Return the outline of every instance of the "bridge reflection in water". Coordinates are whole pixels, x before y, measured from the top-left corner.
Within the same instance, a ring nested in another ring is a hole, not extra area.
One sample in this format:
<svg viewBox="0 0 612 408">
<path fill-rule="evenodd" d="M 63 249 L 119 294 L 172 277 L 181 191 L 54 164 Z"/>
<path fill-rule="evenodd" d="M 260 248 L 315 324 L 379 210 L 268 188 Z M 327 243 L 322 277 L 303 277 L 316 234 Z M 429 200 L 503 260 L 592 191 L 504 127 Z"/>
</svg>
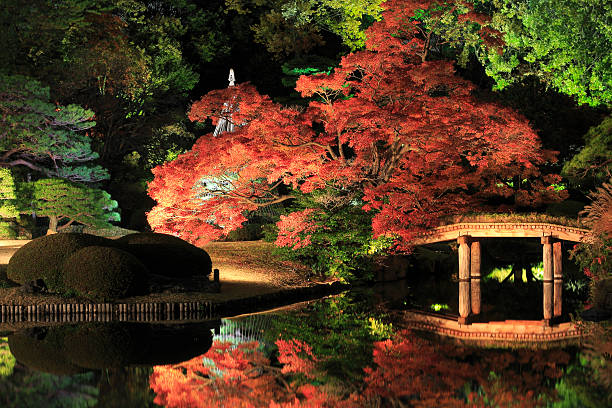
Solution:
<svg viewBox="0 0 612 408">
<path fill-rule="evenodd" d="M 451 321 L 447 318 L 417 311 L 406 312 L 407 323 L 413 327 L 461 338 L 512 341 L 537 341 L 580 337 L 580 330 L 572 323 L 556 323 L 562 312 L 562 292 L 563 288 L 562 241 L 584 242 L 590 230 L 569 226 L 545 223 L 527 223 L 465 222 L 438 227 L 422 233 L 413 242 L 416 246 L 454 240 L 458 242 L 459 274 L 459 315 L 456 321 Z M 543 273 L 543 307 L 542 320 L 537 321 L 521 320 L 510 320 L 499 322 L 476 323 L 477 317 L 481 312 L 481 252 L 486 238 L 539 238 L 542 245 Z"/>
</svg>

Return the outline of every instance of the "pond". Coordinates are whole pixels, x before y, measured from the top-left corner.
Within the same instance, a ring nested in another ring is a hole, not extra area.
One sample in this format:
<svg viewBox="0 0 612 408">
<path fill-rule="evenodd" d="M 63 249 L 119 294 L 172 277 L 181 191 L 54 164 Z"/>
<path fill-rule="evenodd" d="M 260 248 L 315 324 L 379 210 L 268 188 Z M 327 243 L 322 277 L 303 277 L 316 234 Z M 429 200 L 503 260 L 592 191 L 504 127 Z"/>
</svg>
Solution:
<svg viewBox="0 0 612 408">
<path fill-rule="evenodd" d="M 576 346 L 536 350 L 523 348 L 515 350 L 461 346 L 402 329 L 391 308 L 380 309 L 380 290 L 354 291 L 259 314 L 196 322 L 153 323 L 95 322 L 36 327 L 0 333 L 0 406 L 5 407 L 245 407 L 316 407 L 419 406 L 423 407 L 504 406 L 602 407 L 609 403 L 605 390 L 595 383 L 592 359 Z"/>
</svg>

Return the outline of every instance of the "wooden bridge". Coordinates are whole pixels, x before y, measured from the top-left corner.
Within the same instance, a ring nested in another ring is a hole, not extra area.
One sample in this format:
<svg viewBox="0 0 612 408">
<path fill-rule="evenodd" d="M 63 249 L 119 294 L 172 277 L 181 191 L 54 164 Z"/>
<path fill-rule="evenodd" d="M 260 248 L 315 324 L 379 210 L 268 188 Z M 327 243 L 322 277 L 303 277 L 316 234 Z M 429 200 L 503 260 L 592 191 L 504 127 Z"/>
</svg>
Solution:
<svg viewBox="0 0 612 408">
<path fill-rule="evenodd" d="M 481 308 L 481 243 L 483 238 L 540 238 L 543 250 L 543 265 L 544 269 L 543 284 L 543 322 L 549 326 L 552 318 L 562 315 L 562 291 L 563 285 L 562 262 L 562 241 L 580 242 L 584 241 L 590 231 L 586 229 L 556 224 L 523 222 L 511 223 L 479 222 L 465 222 L 433 228 L 421 234 L 412 242 L 416 245 L 422 245 L 453 240 L 457 240 L 459 247 L 458 253 L 459 259 L 459 324 L 469 324 L 469 315 L 479 315 Z"/>
</svg>

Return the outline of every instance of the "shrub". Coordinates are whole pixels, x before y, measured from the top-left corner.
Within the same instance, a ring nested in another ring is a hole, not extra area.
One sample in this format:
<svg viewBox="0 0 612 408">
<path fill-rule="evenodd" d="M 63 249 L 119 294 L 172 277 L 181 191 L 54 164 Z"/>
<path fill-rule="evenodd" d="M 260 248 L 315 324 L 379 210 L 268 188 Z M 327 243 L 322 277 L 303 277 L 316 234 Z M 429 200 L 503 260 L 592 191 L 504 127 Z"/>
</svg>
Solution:
<svg viewBox="0 0 612 408">
<path fill-rule="evenodd" d="M 127 235 L 116 240 L 122 249 L 132 254 L 142 261 L 151 273 L 172 277 L 184 277 L 197 275 L 208 276 L 212 270 L 212 262 L 210 257 L 207 252 L 179 238 L 167 234 L 151 233 L 138 233 Z"/>
<path fill-rule="evenodd" d="M 71 233 L 62 233 L 36 238 L 19 249 L 10 259 L 7 270 L 7 277 L 11 280 L 20 284 L 24 284 L 37 279 L 42 279 L 50 290 L 60 292 L 64 290 L 61 274 L 61 269 L 65 260 L 75 252 L 85 247 L 94 245 L 103 246 L 114 246 L 113 241 L 100 237 L 87 234 Z"/>
<path fill-rule="evenodd" d="M 66 290 L 73 291 L 78 295 L 97 300 L 111 300 L 143 292 L 144 285 L 148 271 L 144 264 L 131 254 L 118 248 L 99 246 L 88 246 L 75 252 L 66 259 L 62 267 L 63 285 Z"/>
</svg>

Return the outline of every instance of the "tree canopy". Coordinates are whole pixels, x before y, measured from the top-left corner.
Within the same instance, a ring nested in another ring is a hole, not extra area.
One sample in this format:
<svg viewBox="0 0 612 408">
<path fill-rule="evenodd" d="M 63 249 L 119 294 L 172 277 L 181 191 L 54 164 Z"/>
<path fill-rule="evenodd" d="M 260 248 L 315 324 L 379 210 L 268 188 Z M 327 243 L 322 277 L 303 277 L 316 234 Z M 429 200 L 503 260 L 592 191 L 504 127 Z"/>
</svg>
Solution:
<svg viewBox="0 0 612 408">
<path fill-rule="evenodd" d="M 549 185 L 559 180 L 558 176 L 542 174 L 539 167 L 553 156 L 542 151 L 538 137 L 522 116 L 500 105 L 480 101 L 471 95 L 474 85 L 456 75 L 451 62 L 424 60 L 420 52 L 425 44 L 418 29 L 408 22 L 410 15 L 403 1 L 387 1 L 383 20 L 367 30 L 366 50 L 347 55 L 333 73 L 300 77 L 296 88 L 302 95 L 313 99 L 305 110 L 279 106 L 247 84 L 209 93 L 191 107 L 190 119 L 199 121 L 220 116 L 224 101 L 232 101 L 233 110 L 229 119 L 240 125 L 236 131 L 214 138 L 207 134 L 198 140 L 191 151 L 154 170 L 155 178 L 149 185 L 149 193 L 159 203 L 149 214 L 149 222 L 154 228 L 194 240 L 208 240 L 239 227 L 246 220 L 244 212 L 292 198 L 287 187 L 308 194 L 316 190 L 330 189 L 326 199 L 340 204 L 357 206 L 373 212 L 372 231 L 374 236 L 391 236 L 397 239 L 401 249 L 407 249 L 411 237 L 420 228 L 435 225 L 440 216 L 459 211 L 469 205 L 480 205 L 493 196 L 506 197 L 511 205 L 530 206 L 558 199 L 560 194 Z M 309 231 L 318 226 L 309 223 L 314 208 L 289 214 L 281 223 L 278 243 L 291 246 L 308 244 Z M 205 183 L 212 177 L 221 181 Z"/>
<path fill-rule="evenodd" d="M 49 102 L 49 88 L 41 85 L 39 82 L 23 76 L 0 75 L 0 109 L 2 113 L 0 120 L 0 127 L 2 134 L 0 141 L 0 166 L 5 167 L 24 166 L 45 176 L 65 178 L 73 181 L 86 182 L 94 182 L 108 178 L 108 173 L 100 166 L 89 163 L 97 158 L 98 154 L 92 151 L 88 132 L 94 125 L 93 112 L 74 104 L 63 106 Z"/>
<path fill-rule="evenodd" d="M 456 0 L 449 2 L 412 2 L 410 7 L 417 10 L 416 20 L 421 21 L 430 34 L 429 51 L 439 52 L 445 47 L 452 47 L 460 54 L 459 62 L 465 64 L 471 54 L 476 56 L 495 83 L 494 89 L 503 89 L 532 75 L 562 93 L 575 97 L 578 103 L 593 105 L 610 105 L 612 101 L 612 58 L 609 51 L 612 47 L 612 32 L 610 28 L 612 13 L 607 0 Z"/>
</svg>

